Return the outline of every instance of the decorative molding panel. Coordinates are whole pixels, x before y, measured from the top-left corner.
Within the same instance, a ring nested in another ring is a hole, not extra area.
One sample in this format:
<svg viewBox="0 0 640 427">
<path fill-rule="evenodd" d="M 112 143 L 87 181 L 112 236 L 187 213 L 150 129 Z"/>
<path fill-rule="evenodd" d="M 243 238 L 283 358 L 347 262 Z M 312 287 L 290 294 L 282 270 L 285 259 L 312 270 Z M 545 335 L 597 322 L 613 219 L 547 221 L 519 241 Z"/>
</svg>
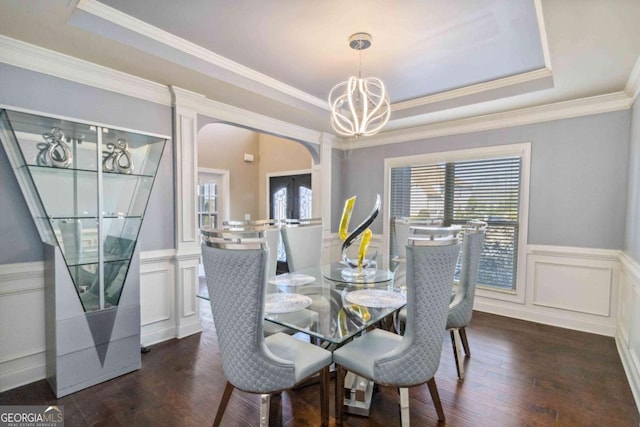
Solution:
<svg viewBox="0 0 640 427">
<path fill-rule="evenodd" d="M 145 264 L 141 266 L 140 290 L 141 294 L 141 324 L 143 328 L 152 324 L 165 321 L 170 320 L 172 316 L 172 304 L 173 300 L 172 289 L 174 272 L 172 263 L 166 262 L 162 262 L 157 264 Z"/>
<path fill-rule="evenodd" d="M 45 342 L 44 289 L 44 262 L 39 262 L 23 263 L 0 265 L 0 322 L 3 326 L 0 339 L 2 343 L 0 347 L 0 392 L 41 379 L 46 377 Z"/>
<path fill-rule="evenodd" d="M 527 249 L 525 296 L 524 304 L 515 304 L 477 295 L 474 306 L 477 310 L 570 329 L 615 337 L 619 274 L 619 251 L 588 248 L 581 248 L 538 245 L 529 245 Z"/>
<path fill-rule="evenodd" d="M 640 407 L 640 264 L 623 252 L 620 257 L 621 265 L 620 295 L 619 302 L 616 343 L 637 407 Z"/>
<path fill-rule="evenodd" d="M 44 306 L 44 262 L 31 262 L 0 265 L 0 324 L 4 325 L 2 332 L 0 351 L 0 392 L 43 379 L 46 375 L 45 327 Z M 175 249 L 142 252 L 140 258 L 141 314 L 141 341 L 145 346 L 177 337 L 179 329 L 176 317 L 175 292 L 175 267 L 177 260 Z M 200 326 L 198 318 L 198 322 L 182 325 L 182 336 L 197 332 Z M 191 254 L 186 258 L 197 261 L 199 254 Z"/>
<path fill-rule="evenodd" d="M 533 267 L 533 305 L 549 307 L 603 316 L 610 316 L 609 306 L 611 299 L 611 291 L 613 276 L 611 268 L 594 268 L 537 260 Z"/>
</svg>

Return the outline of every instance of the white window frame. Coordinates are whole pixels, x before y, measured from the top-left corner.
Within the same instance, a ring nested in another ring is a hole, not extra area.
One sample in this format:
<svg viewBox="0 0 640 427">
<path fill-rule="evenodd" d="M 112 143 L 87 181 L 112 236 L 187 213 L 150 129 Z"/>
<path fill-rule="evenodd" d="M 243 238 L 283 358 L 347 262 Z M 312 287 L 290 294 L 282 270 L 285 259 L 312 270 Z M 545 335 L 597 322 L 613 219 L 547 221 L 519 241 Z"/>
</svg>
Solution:
<svg viewBox="0 0 640 427">
<path fill-rule="evenodd" d="M 384 164 L 383 242 L 385 255 L 389 253 L 390 219 L 390 200 L 391 184 L 390 180 L 392 168 L 415 166 L 503 157 L 522 157 L 521 173 L 519 209 L 519 232 L 518 237 L 516 282 L 514 290 L 505 290 L 481 288 L 477 288 L 476 292 L 478 296 L 524 304 L 526 279 L 529 200 L 531 150 L 531 142 L 512 144 L 421 154 L 399 157 L 385 158 Z"/>
</svg>

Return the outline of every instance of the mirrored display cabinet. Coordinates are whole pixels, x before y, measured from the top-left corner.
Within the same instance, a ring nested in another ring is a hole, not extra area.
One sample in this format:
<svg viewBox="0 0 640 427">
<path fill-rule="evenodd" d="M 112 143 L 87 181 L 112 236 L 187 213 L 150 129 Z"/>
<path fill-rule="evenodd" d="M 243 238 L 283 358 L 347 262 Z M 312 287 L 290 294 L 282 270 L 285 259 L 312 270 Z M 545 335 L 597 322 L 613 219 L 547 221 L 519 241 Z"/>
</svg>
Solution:
<svg viewBox="0 0 640 427">
<path fill-rule="evenodd" d="M 138 236 L 166 140 L 162 137 L 108 128 L 101 126 L 7 110 L 0 110 L 0 138 L 19 183 L 45 247 L 45 293 L 48 379 L 57 396 L 62 396 L 140 367 L 140 326 Z"/>
</svg>

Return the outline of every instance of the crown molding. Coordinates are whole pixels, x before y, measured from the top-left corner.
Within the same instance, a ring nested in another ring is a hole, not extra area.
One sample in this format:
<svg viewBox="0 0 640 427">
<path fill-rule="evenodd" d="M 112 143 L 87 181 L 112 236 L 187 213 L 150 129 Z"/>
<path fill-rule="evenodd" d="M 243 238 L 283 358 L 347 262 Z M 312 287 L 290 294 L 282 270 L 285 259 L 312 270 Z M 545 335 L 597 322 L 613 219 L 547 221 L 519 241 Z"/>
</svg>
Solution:
<svg viewBox="0 0 640 427">
<path fill-rule="evenodd" d="M 340 140 L 335 144 L 335 148 L 346 150 L 412 141 L 458 134 L 477 132 L 556 120 L 628 109 L 632 106 L 632 99 L 624 92 L 616 92 L 610 94 L 602 95 L 498 113 L 432 124 L 382 133 L 369 137 L 357 139 Z"/>
<path fill-rule="evenodd" d="M 639 56 L 630 74 L 625 87 L 624 91 L 627 95 L 631 97 L 633 103 L 636 99 L 640 90 L 640 56 Z"/>
<path fill-rule="evenodd" d="M 465 97 L 495 90 L 505 88 L 552 77 L 551 70 L 545 68 L 540 69 L 503 78 L 464 87 L 423 97 L 396 103 L 391 105 L 392 112 L 395 112 L 418 107 L 425 105 L 443 102 L 458 98 Z"/>
<path fill-rule="evenodd" d="M 319 144 L 323 133 L 226 104 L 211 100 L 200 94 L 180 88 L 167 86 L 118 71 L 34 45 L 0 35 L 0 62 L 82 84 L 172 107 L 174 102 L 194 109 L 199 113 L 227 122 L 300 141 Z"/>
<path fill-rule="evenodd" d="M 171 106 L 171 95 L 167 86 L 118 71 L 67 55 L 4 36 L 0 34 L 0 62 L 90 86 L 168 106 Z"/>
<path fill-rule="evenodd" d="M 329 110 L 328 102 L 286 84 L 278 80 L 258 72 L 186 40 L 94 0 L 80 0 L 77 5 L 78 9 L 160 43 L 170 48 L 174 49 L 239 76 L 260 84 L 270 90 L 274 90 L 318 107 Z"/>
</svg>

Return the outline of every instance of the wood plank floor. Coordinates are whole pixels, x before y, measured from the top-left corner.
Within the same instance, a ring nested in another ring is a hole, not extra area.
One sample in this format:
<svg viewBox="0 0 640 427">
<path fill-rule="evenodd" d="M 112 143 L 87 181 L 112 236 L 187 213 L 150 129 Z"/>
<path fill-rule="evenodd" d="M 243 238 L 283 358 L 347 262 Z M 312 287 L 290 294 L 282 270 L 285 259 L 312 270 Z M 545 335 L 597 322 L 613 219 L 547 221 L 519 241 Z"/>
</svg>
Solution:
<svg viewBox="0 0 640 427">
<path fill-rule="evenodd" d="M 457 426 L 638 426 L 640 419 L 612 338 L 561 329 L 477 312 L 467 333 L 473 357 L 466 360 L 466 379 L 458 382 L 449 339 L 444 342 L 441 366 L 436 377 L 448 425 Z M 201 303 L 204 329 L 201 334 L 152 346 L 152 352 L 143 355 L 141 370 L 59 399 L 55 398 L 44 380 L 0 394 L 0 405 L 37 404 L 64 404 L 66 426 L 211 426 L 225 383 L 208 303 Z M 309 387 L 272 397 L 271 426 L 317 426 L 319 419 L 318 386 Z M 379 387 L 374 396 L 370 418 L 347 415 L 346 426 L 399 426 L 398 394 L 393 388 Z M 256 426 L 258 422 L 258 397 L 235 390 L 223 419 L 224 426 Z M 410 389 L 411 424 L 416 427 L 439 425 L 426 385 Z M 332 398 L 331 415 L 334 423 Z"/>
</svg>

